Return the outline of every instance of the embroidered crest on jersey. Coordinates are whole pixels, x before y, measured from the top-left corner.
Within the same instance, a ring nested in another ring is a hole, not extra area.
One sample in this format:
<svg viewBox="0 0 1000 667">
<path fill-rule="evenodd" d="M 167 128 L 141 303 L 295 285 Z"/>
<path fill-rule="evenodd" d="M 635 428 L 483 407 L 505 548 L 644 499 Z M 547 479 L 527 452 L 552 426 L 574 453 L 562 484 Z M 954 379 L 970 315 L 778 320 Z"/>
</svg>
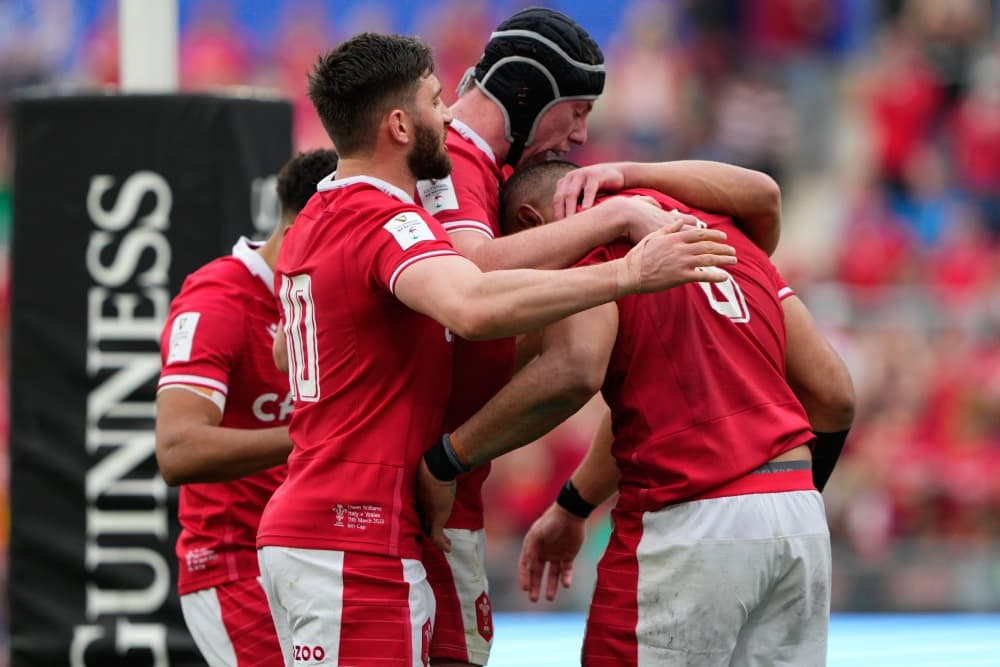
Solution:
<svg viewBox="0 0 1000 667">
<path fill-rule="evenodd" d="M 173 322 L 169 342 L 169 350 L 167 364 L 190 361 L 191 354 L 195 333 L 200 316 L 200 312 L 186 312 L 178 315 Z"/>
<path fill-rule="evenodd" d="M 443 211 L 460 209 L 451 176 L 441 179 L 418 181 L 417 186 L 418 195 L 423 206 L 430 214 L 436 214 Z"/>
<path fill-rule="evenodd" d="M 406 250 L 421 241 L 431 241 L 435 240 L 434 234 L 417 212 L 408 211 L 395 216 L 383 226 L 395 239 L 402 249 Z"/>
</svg>

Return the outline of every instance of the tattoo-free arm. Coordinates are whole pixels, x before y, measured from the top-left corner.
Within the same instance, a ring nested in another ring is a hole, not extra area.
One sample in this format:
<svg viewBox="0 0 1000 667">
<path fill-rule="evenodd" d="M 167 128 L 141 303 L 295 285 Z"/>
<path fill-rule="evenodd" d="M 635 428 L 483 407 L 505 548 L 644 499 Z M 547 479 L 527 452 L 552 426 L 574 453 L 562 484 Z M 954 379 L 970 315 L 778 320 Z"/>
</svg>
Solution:
<svg viewBox="0 0 1000 667">
<path fill-rule="evenodd" d="M 431 257 L 409 265 L 399 274 L 395 284 L 395 296 L 409 307 L 432 318 L 467 340 L 507 337 L 533 330 L 577 312 L 611 301 L 628 293 L 658 291 L 692 281 L 723 281 L 729 276 L 721 271 L 704 271 L 704 267 L 728 266 L 736 262 L 735 249 L 722 243 L 725 236 L 720 230 L 689 228 L 681 230 L 653 232 L 630 250 L 624 257 L 599 264 L 556 271 L 521 269 L 483 273 L 469 259 L 456 255 Z M 660 213 L 658 208 L 645 203 L 635 204 Z"/>
<path fill-rule="evenodd" d="M 561 220 L 493 239 L 474 231 L 460 231 L 450 234 L 455 247 L 483 271 L 520 268 L 557 269 L 572 265 L 594 248 L 625 238 L 635 243 L 650 233 L 673 223 L 673 219 L 659 208 L 638 206 L 626 199 L 610 199 L 588 210 Z"/>
<path fill-rule="evenodd" d="M 786 376 L 789 384 L 805 409 L 811 425 L 815 431 L 830 432 L 844 430 L 851 426 L 854 414 L 855 397 L 852 380 L 846 365 L 819 329 L 815 321 L 802 301 L 795 295 L 782 299 L 786 330 Z"/>
<path fill-rule="evenodd" d="M 156 456 L 160 471 L 166 483 L 171 486 L 189 483 L 226 481 L 239 478 L 285 462 L 292 447 L 287 427 L 256 429 L 238 429 L 219 426 L 222 414 L 220 410 L 199 387 L 173 386 L 160 391 L 157 396 L 156 439 Z"/>
<path fill-rule="evenodd" d="M 788 382 L 805 409 L 816 438 L 812 453 L 814 485 L 822 491 L 830 477 L 840 456 L 849 430 L 853 422 L 855 399 L 853 385 L 848 369 L 818 328 L 811 315 L 798 297 L 790 296 L 782 301 L 785 316 L 786 334 L 786 375 Z"/>
<path fill-rule="evenodd" d="M 608 304 L 582 312 L 548 326 L 542 334 L 540 354 L 524 368 L 482 408 L 452 434 L 455 445 L 466 465 L 479 465 L 539 438 L 577 411 L 600 389 L 617 333 L 618 313 L 616 304 Z"/>
<path fill-rule="evenodd" d="M 569 173 L 559 182 L 553 201 L 556 218 L 575 210 L 578 199 L 582 195 L 581 205 L 585 209 L 592 205 L 599 191 L 613 192 L 627 188 L 647 188 L 657 190 L 698 209 L 731 216 L 755 244 L 769 254 L 774 251 L 780 238 L 781 206 L 780 188 L 773 178 L 762 172 L 719 162 L 699 160 L 683 160 L 654 163 L 630 162 L 605 163 L 588 166 Z"/>
</svg>

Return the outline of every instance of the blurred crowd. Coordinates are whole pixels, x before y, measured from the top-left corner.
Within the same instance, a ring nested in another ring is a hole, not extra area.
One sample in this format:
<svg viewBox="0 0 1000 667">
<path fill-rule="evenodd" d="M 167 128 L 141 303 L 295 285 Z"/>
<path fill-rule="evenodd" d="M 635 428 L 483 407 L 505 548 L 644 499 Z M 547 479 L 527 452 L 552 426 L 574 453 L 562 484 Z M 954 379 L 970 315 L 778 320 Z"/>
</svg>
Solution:
<svg viewBox="0 0 1000 667">
<path fill-rule="evenodd" d="M 1000 609 L 1000 45 L 996 0 L 631 0 L 578 16 L 603 45 L 608 63 L 608 85 L 592 116 L 589 143 L 569 157 L 578 161 L 697 158 L 723 160 L 766 171 L 779 181 L 784 195 L 783 241 L 774 261 L 807 304 L 851 369 L 857 393 L 857 417 L 843 458 L 824 495 L 835 545 L 836 592 L 836 609 Z M 181 86 L 190 91 L 243 84 L 280 90 L 295 103 L 295 146 L 301 150 L 330 144 L 305 95 L 305 75 L 320 52 L 361 29 L 416 32 L 433 45 L 446 99 L 501 18 L 525 4 L 546 4 L 575 14 L 573 3 L 427 0 L 401 17 L 389 1 L 369 0 L 348 12 L 332 1 L 282 2 L 265 44 L 253 36 L 259 27 L 235 14 L 235 2 L 182 0 Z M 45 83 L 90 87 L 115 85 L 118 73 L 115 5 L 109 1 L 38 0 L 0 3 L 0 101 L 15 87 Z M 593 405 L 539 443 L 498 461 L 486 491 L 497 608 L 525 606 L 516 588 L 516 557 L 522 533 L 551 500 L 587 445 L 599 406 Z M 576 590 L 560 604 L 577 607 L 587 598 L 592 566 L 606 536 L 606 514 L 597 512 Z M 12 166 L 5 150 L 0 153 L 0 241 L 5 248 L 9 227 Z M 90 8 L 88 21 L 72 18 L 82 4 Z M 8 132 L 0 113 L 0 140 Z M 6 432 L 5 399 L 0 425 Z"/>
</svg>

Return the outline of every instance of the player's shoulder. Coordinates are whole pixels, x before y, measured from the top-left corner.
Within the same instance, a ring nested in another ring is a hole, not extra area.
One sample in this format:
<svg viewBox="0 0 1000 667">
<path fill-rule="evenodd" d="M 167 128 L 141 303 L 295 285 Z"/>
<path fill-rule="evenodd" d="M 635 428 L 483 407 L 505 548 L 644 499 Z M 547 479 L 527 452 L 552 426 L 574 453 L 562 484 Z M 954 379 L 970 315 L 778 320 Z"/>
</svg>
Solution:
<svg viewBox="0 0 1000 667">
<path fill-rule="evenodd" d="M 487 142 L 470 128 L 458 121 L 454 121 L 449 129 L 446 141 L 447 150 L 453 166 L 452 173 L 453 178 L 482 177 L 499 178 L 500 170 L 495 154 Z"/>
<path fill-rule="evenodd" d="M 215 259 L 204 265 L 186 278 L 179 293 L 174 301 L 198 301 L 203 302 L 231 300 L 235 296 L 246 291 L 253 281 L 253 277 L 245 265 L 237 257 L 227 256 Z"/>
<path fill-rule="evenodd" d="M 378 179 L 361 177 L 351 179 L 327 193 L 326 205 L 322 213 L 339 217 L 344 216 L 344 220 L 359 216 L 373 221 L 390 217 L 397 211 L 408 210 L 418 211 L 422 210 L 414 200 L 412 193 L 407 193 L 392 185 Z"/>
</svg>

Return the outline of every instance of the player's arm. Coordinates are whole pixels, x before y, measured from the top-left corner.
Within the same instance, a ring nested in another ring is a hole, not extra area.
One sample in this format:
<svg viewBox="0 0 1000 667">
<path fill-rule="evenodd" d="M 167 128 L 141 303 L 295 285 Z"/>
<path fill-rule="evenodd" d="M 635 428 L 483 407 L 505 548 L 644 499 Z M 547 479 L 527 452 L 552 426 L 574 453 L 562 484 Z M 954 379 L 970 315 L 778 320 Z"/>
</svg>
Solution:
<svg viewBox="0 0 1000 667">
<path fill-rule="evenodd" d="M 483 273 L 471 262 L 457 255 L 445 255 L 427 258 L 409 265 L 397 276 L 393 292 L 406 305 L 436 320 L 463 338 L 474 340 L 512 336 L 539 328 L 551 322 L 630 293 L 658 291 L 688 282 L 726 280 L 724 272 L 701 271 L 698 267 L 718 267 L 736 263 L 735 250 L 722 242 L 726 236 L 718 230 L 692 228 L 682 229 L 651 234 L 622 258 L 600 264 L 557 271 L 515 270 Z M 659 211 L 655 206 L 639 203 L 652 210 Z"/>
<path fill-rule="evenodd" d="M 537 330 L 518 336 L 516 340 L 515 353 L 514 373 L 521 370 L 526 365 L 538 356 L 540 352 L 540 348 L 542 336 L 544 330 Z"/>
<path fill-rule="evenodd" d="M 532 602 L 539 600 L 542 579 L 546 572 L 546 600 L 554 600 L 560 583 L 565 589 L 572 585 L 573 562 L 583 543 L 586 532 L 586 519 L 594 508 L 613 495 L 617 487 L 619 472 L 611 453 L 613 441 L 610 410 L 606 410 L 603 419 L 585 456 L 571 477 L 561 490 L 557 499 L 533 524 L 525 536 L 519 561 L 519 577 L 522 590 L 527 591 Z"/>
<path fill-rule="evenodd" d="M 475 231 L 463 230 L 451 232 L 451 239 L 456 248 L 483 271 L 520 268 L 557 269 L 570 266 L 593 249 L 623 238 L 635 243 L 651 233 L 675 222 L 670 215 L 655 208 L 620 197 L 602 202 L 588 210 L 566 219 L 496 238 L 491 238 Z"/>
<path fill-rule="evenodd" d="M 536 440 L 574 413 L 596 393 L 602 384 L 617 332 L 618 311 L 616 304 L 605 304 L 552 324 L 543 332 L 540 355 L 527 365 L 479 411 L 429 452 L 421 464 L 419 496 L 425 525 L 432 539 L 444 548 L 448 548 L 442 530 L 451 508 L 448 484 L 459 473 Z"/>
<path fill-rule="evenodd" d="M 186 385 L 171 385 L 160 390 L 157 396 L 156 437 L 155 452 L 160 471 L 166 483 L 171 486 L 196 482 L 212 482 L 232 480 L 285 462 L 292 447 L 287 427 L 256 429 L 237 429 L 219 426 L 223 412 L 205 388 Z"/>
<path fill-rule="evenodd" d="M 697 208 L 730 216 L 756 244 L 769 254 L 776 249 L 780 235 L 781 209 L 781 190 L 773 178 L 762 172 L 720 162 L 697 160 L 684 160 L 655 163 L 625 162 L 596 164 L 572 171 L 560 180 L 553 199 L 554 215 L 558 218 L 577 209 L 578 201 L 584 210 L 590 209 L 599 191 L 613 192 L 627 188 L 647 188 L 657 190 Z"/>
<path fill-rule="evenodd" d="M 605 412 L 588 450 L 583 459 L 569 479 L 573 487 L 583 501 L 592 508 L 601 504 L 616 492 L 619 478 L 619 471 L 612 455 L 613 435 L 610 408 Z M 567 511 L 573 509 L 566 506 Z"/>
<path fill-rule="evenodd" d="M 789 384 L 804 407 L 817 438 L 813 451 L 813 475 L 817 488 L 822 491 L 838 459 L 854 417 L 855 395 L 852 381 L 847 367 L 819 329 L 803 302 L 795 295 L 782 299 L 786 330 L 786 376 Z"/>
<path fill-rule="evenodd" d="M 543 436 L 576 412 L 600 390 L 617 333 L 618 313 L 616 304 L 605 304 L 577 314 L 548 326 L 542 331 L 539 355 L 521 370 L 488 402 L 473 416 L 451 434 L 453 442 L 459 444 L 463 464 L 468 467 L 475 467 Z"/>
<path fill-rule="evenodd" d="M 284 373 L 288 373 L 288 361 L 287 342 L 284 333 L 284 322 L 282 318 L 279 322 L 278 328 L 272 344 L 272 355 L 276 368 Z"/>
</svg>

